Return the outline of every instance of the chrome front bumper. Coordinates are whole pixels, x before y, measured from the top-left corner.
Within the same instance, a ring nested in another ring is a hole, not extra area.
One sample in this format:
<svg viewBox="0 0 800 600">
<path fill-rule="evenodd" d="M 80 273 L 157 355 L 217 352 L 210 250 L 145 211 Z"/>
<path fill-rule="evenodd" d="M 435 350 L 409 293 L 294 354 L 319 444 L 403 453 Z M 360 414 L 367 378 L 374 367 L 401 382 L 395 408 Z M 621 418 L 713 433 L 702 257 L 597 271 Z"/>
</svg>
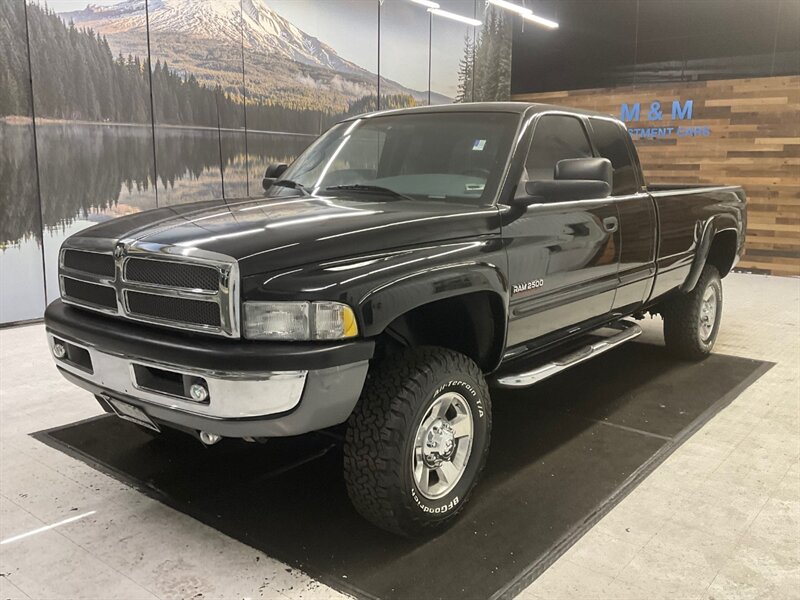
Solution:
<svg viewBox="0 0 800 600">
<path fill-rule="evenodd" d="M 206 431 L 228 437 L 260 437 L 294 435 L 335 425 L 346 420 L 358 400 L 368 367 L 368 360 L 339 366 L 313 370 L 247 372 L 222 372 L 193 368 L 187 365 L 158 363 L 118 355 L 47 332 L 48 342 L 59 370 L 70 381 L 96 395 L 106 395 L 136 405 L 157 421 L 185 428 Z M 146 367 L 173 374 L 176 378 L 186 376 L 204 381 L 208 391 L 208 399 L 204 402 L 197 402 L 186 397 L 149 387 L 138 379 L 136 367 Z M 90 367 L 65 357 L 59 358 L 53 351 L 55 344 L 62 342 L 85 351 L 90 359 Z"/>
</svg>

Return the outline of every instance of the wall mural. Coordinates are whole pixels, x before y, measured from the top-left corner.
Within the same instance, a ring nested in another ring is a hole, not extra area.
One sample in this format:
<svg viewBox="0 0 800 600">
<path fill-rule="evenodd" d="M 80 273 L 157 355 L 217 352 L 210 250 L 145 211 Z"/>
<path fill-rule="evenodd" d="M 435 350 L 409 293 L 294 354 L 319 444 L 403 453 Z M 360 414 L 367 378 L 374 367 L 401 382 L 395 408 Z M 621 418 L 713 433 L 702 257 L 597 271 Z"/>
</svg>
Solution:
<svg viewBox="0 0 800 600">
<path fill-rule="evenodd" d="M 92 0 L 3 0 L 0 5 L 0 260 L 3 282 L 0 292 L 0 323 L 41 317 L 45 303 L 42 263 L 44 258 L 48 302 L 57 297 L 57 250 L 65 237 L 102 220 L 155 207 L 209 199 L 260 195 L 263 170 L 270 162 L 289 162 L 331 124 L 346 116 L 379 109 L 482 99 L 508 99 L 510 92 L 510 24 L 501 12 L 479 0 L 441 0 L 442 8 L 485 21 L 479 28 L 430 15 L 423 7 L 408 0 Z M 31 97 L 28 68 L 29 48 L 34 92 Z M 38 160 L 34 153 L 34 129 Z"/>
<path fill-rule="evenodd" d="M 0 322 L 27 320 L 41 316 L 45 305 L 43 270 L 41 215 L 37 183 L 28 54 L 24 0 L 0 1 Z"/>
</svg>

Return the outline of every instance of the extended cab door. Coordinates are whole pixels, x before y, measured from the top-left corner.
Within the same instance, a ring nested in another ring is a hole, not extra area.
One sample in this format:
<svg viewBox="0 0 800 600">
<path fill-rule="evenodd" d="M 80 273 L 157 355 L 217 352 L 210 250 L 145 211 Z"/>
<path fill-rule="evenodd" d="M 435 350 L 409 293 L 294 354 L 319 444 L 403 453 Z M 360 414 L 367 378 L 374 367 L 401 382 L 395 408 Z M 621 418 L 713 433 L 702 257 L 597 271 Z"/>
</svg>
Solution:
<svg viewBox="0 0 800 600">
<path fill-rule="evenodd" d="M 620 253 L 619 218 L 614 200 L 610 198 L 533 204 L 520 214 L 509 219 L 503 227 L 503 236 L 507 247 L 511 293 L 507 345 L 509 349 L 562 329 L 577 330 L 610 313 L 617 285 L 617 272 Z M 583 119 L 568 114 L 546 113 L 537 118 L 517 193 L 524 193 L 524 182 L 530 180 L 553 179 L 556 163 L 563 159 L 589 157 L 593 154 Z"/>
<path fill-rule="evenodd" d="M 649 297 L 655 276 L 656 230 L 657 221 L 654 202 L 649 194 L 645 192 L 637 154 L 629 135 L 622 124 L 611 118 L 589 117 L 590 133 L 597 155 L 610 160 L 614 169 L 612 195 L 616 202 L 620 221 L 620 250 L 619 287 L 613 305 L 614 311 L 623 314 L 631 314 Z"/>
</svg>

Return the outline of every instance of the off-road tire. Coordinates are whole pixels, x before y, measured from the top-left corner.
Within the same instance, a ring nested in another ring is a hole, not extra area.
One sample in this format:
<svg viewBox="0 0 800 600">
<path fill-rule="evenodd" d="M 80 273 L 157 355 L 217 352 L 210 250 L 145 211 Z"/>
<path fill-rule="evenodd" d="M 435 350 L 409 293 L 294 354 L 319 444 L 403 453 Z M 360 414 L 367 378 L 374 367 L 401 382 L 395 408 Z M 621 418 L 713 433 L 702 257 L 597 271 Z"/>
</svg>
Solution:
<svg viewBox="0 0 800 600">
<path fill-rule="evenodd" d="M 663 310 L 665 345 L 673 355 L 685 360 L 696 361 L 701 360 L 711 353 L 718 334 L 722 316 L 723 300 L 721 279 L 716 266 L 706 264 L 694 289 L 689 293 L 671 299 Z M 710 288 L 716 296 L 716 308 L 713 326 L 709 337 L 704 340 L 699 327 L 703 309 L 704 297 Z"/>
<path fill-rule="evenodd" d="M 488 452 L 491 427 L 491 407 L 488 387 L 480 369 L 469 357 L 454 351 L 437 347 L 419 347 L 405 350 L 388 357 L 370 371 L 358 404 L 349 419 L 344 444 L 344 476 L 349 497 L 357 511 L 368 520 L 382 529 L 405 536 L 420 536 L 448 526 L 463 508 L 484 466 Z M 429 500 L 419 492 L 412 471 L 415 437 L 424 417 L 438 397 L 453 391 L 463 396 L 469 406 L 473 422 L 472 446 L 464 471 L 454 488 L 440 499 Z"/>
</svg>

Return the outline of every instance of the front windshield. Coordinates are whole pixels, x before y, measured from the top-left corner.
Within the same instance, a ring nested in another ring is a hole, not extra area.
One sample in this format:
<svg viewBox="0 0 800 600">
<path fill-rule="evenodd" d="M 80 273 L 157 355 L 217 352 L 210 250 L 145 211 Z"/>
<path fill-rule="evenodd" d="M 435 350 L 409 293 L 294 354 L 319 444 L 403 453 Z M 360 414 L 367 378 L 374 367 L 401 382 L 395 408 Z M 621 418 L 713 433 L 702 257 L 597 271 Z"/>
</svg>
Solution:
<svg viewBox="0 0 800 600">
<path fill-rule="evenodd" d="M 509 113 L 473 112 L 441 113 L 410 113 L 358 119 L 336 125 L 309 147 L 280 178 L 292 181 L 310 190 L 345 193 L 370 190 L 361 186 L 375 187 L 416 199 L 446 199 L 471 200 L 484 203 L 493 200 L 512 142 L 519 116 Z M 358 186 L 348 190 L 339 186 Z"/>
</svg>

